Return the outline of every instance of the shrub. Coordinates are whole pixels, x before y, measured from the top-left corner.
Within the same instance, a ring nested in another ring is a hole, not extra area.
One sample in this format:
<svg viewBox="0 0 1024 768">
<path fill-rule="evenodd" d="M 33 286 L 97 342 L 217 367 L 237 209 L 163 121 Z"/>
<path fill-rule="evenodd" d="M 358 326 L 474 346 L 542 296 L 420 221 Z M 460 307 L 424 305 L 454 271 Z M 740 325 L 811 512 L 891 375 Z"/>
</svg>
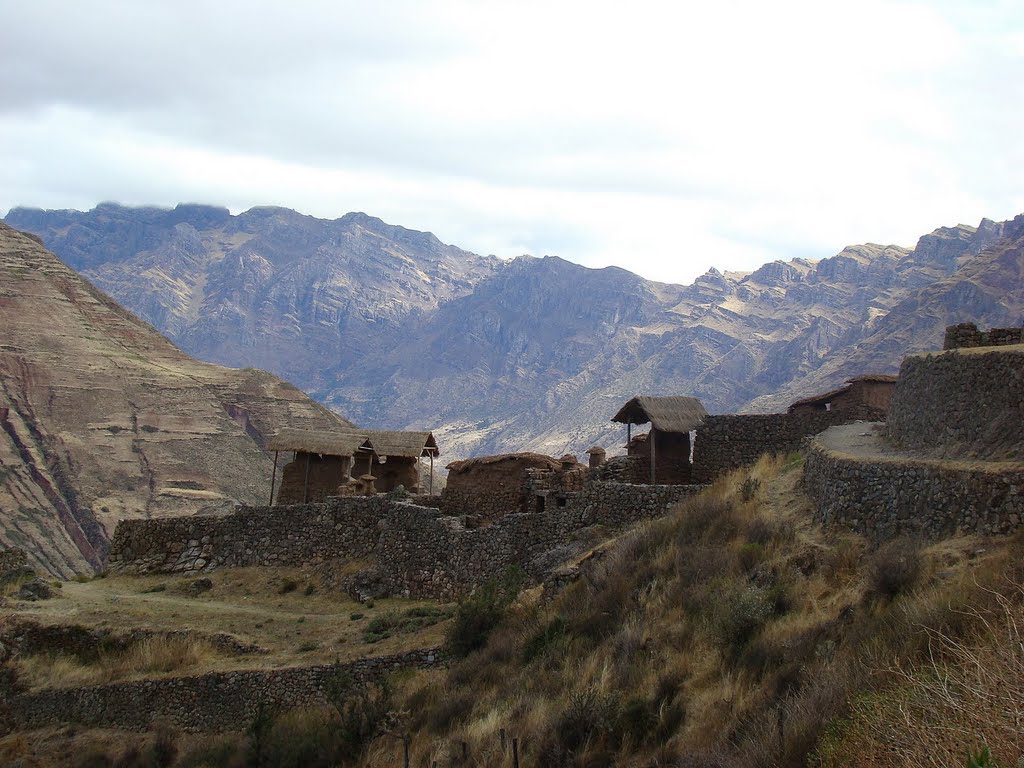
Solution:
<svg viewBox="0 0 1024 768">
<path fill-rule="evenodd" d="M 563 639 L 566 635 L 566 621 L 560 616 L 556 616 L 525 643 L 523 650 L 523 660 L 527 663 L 543 653 Z"/>
<path fill-rule="evenodd" d="M 333 725 L 338 737 L 338 757 L 342 760 L 350 760 L 358 757 L 372 740 L 394 725 L 397 718 L 390 686 L 386 678 L 375 683 L 358 686 L 347 673 L 339 671 L 328 683 L 326 691 L 327 699 L 338 715 L 339 722 Z"/>
<path fill-rule="evenodd" d="M 740 566 L 745 572 L 749 572 L 762 562 L 764 555 L 764 546 L 758 543 L 748 542 L 741 545 L 738 552 L 738 558 Z"/>
<path fill-rule="evenodd" d="M 910 590 L 916 583 L 921 571 L 922 561 L 919 545 L 910 539 L 900 538 L 888 542 L 880 547 L 871 557 L 866 570 L 868 584 L 866 593 L 870 597 L 891 599 Z"/>
<path fill-rule="evenodd" d="M 280 585 L 278 590 L 278 594 L 287 594 L 294 591 L 298 588 L 298 582 L 293 579 L 284 579 Z"/>
<path fill-rule="evenodd" d="M 489 580 L 483 584 L 471 595 L 460 603 L 447 634 L 447 645 L 453 655 L 463 657 L 484 646 L 490 633 L 499 622 L 507 609 L 517 595 L 523 582 L 523 573 L 518 569 L 509 569 L 502 577 Z"/>
<path fill-rule="evenodd" d="M 710 604 L 706 619 L 706 627 L 711 640 L 721 650 L 726 658 L 734 659 L 747 643 L 762 626 L 771 614 L 771 608 L 765 591 L 753 585 L 726 581 L 715 594 Z"/>
<path fill-rule="evenodd" d="M 307 584 L 303 592 L 304 596 L 310 596 L 314 594 L 317 588 L 312 584 Z"/>
<path fill-rule="evenodd" d="M 740 493 L 742 501 L 747 502 L 751 501 L 756 495 L 760 488 L 760 480 L 748 476 L 743 482 L 740 487 Z"/>
<path fill-rule="evenodd" d="M 571 752 L 579 751 L 594 734 L 610 733 L 619 718 L 619 709 L 614 698 L 593 688 L 589 688 L 573 693 L 558 719 L 555 729 L 556 737 L 563 748 Z"/>
</svg>

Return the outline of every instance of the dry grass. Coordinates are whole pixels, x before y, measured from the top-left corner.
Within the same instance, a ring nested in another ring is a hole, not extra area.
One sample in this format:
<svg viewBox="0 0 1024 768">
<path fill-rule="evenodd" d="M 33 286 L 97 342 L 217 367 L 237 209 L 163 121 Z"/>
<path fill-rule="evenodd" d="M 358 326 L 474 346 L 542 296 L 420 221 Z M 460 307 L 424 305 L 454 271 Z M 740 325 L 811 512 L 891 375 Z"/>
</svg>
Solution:
<svg viewBox="0 0 1024 768">
<path fill-rule="evenodd" d="M 392 598 L 374 601 L 372 605 L 356 603 L 343 593 L 326 587 L 314 572 L 291 568 L 247 568 L 216 571 L 208 575 L 214 586 L 196 597 L 189 594 L 189 586 L 196 576 L 112 576 L 82 583 L 66 582 L 58 600 L 11 604 L 0 610 L 0 621 L 5 615 L 33 620 L 45 624 L 73 624 L 116 632 L 138 628 L 158 632 L 191 629 L 204 634 L 226 633 L 266 649 L 266 654 L 243 656 L 218 655 L 206 658 L 205 668 L 220 670 L 319 663 L 395 653 L 442 644 L 447 621 L 381 637 L 367 634 L 368 625 L 380 616 L 406 614 L 409 610 L 438 609 L 438 602 Z M 283 591 L 291 583 L 296 588 Z"/>
<path fill-rule="evenodd" d="M 880 560 L 858 536 L 824 531 L 812 523 L 808 503 L 797 490 L 800 462 L 777 456 L 718 481 L 700 497 L 684 502 L 673 516 L 640 526 L 620 537 L 584 567 L 584 576 L 550 604 L 524 600 L 512 608 L 484 648 L 443 674 L 415 677 L 401 693 L 414 719 L 413 763 L 442 760 L 463 742 L 477 765 L 510 765 L 510 754 L 500 751 L 500 732 L 520 738 L 522 766 L 593 765 L 718 765 L 739 768 L 804 766 L 825 731 L 848 714 L 849 699 L 862 690 L 892 688 L 895 675 L 880 672 L 880 660 L 899 660 L 901 670 L 924 657 L 928 643 L 915 641 L 913 626 L 953 639 L 964 638 L 977 619 L 959 614 L 990 583 L 978 577 L 1013 569 L 1012 546 L 963 537 L 912 550 L 916 559 L 906 573 L 894 568 L 906 553 Z M 872 597 L 871 563 L 897 578 L 884 598 Z M 365 759 L 365 766 L 392 766 L 398 753 L 383 744 Z"/>
<path fill-rule="evenodd" d="M 31 655 L 18 657 L 13 663 L 20 680 L 34 688 L 71 687 L 109 683 L 131 679 L 165 677 L 210 669 L 221 655 L 208 641 L 189 637 L 158 637 L 144 638 L 121 652 L 102 654 L 92 663 L 86 663 L 74 657 L 61 654 Z"/>
</svg>

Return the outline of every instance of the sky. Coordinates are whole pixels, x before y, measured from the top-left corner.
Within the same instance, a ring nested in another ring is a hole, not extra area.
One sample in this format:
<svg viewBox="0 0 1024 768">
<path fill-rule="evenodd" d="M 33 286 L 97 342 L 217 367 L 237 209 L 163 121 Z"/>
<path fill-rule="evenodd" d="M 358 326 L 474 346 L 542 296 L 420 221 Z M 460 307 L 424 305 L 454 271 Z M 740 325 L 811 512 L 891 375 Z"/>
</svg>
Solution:
<svg viewBox="0 0 1024 768">
<path fill-rule="evenodd" d="M 686 283 L 711 268 L 749 270 L 774 259 L 823 258 L 859 241 L 913 245 L 917 237 L 939 226 L 1009 218 L 1024 211 L 1024 5 L 1016 0 L 945 2 L 735 0 L 656 2 L 438 0 L 354 2 L 194 0 L 8 0 L 0 33 L 0 214 L 17 205 L 88 210 L 101 201 L 172 206 L 181 201 L 227 205 L 235 214 L 257 205 L 280 205 L 328 219 L 359 210 L 484 255 L 555 255 L 592 267 L 619 265 L 651 279 Z"/>
</svg>

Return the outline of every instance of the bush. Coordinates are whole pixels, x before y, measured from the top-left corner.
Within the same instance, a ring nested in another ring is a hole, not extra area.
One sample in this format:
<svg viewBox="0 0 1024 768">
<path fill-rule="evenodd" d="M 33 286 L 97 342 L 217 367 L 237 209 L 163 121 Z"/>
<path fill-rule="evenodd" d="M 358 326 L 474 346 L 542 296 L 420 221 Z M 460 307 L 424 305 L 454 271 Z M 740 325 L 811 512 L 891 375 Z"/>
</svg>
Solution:
<svg viewBox="0 0 1024 768">
<path fill-rule="evenodd" d="M 298 587 L 298 582 L 293 579 L 284 579 L 278 589 L 278 594 L 287 594 L 295 591 Z"/>
<path fill-rule="evenodd" d="M 873 554 L 866 569 L 867 581 L 867 593 L 868 597 L 892 599 L 910 590 L 916 583 L 922 569 L 922 561 L 919 544 L 909 539 L 901 538 L 890 541 L 883 545 Z"/>
<path fill-rule="evenodd" d="M 593 735 L 611 732 L 619 717 L 619 709 L 614 698 L 593 688 L 572 693 L 556 724 L 556 737 L 563 748 L 571 752 L 575 752 L 581 749 Z"/>
<path fill-rule="evenodd" d="M 760 480 L 751 477 L 747 477 L 740 486 L 740 493 L 742 501 L 747 502 L 751 501 L 756 495 L 760 488 Z"/>
<path fill-rule="evenodd" d="M 484 646 L 490 633 L 497 625 L 509 606 L 517 596 L 524 579 L 522 572 L 518 569 L 509 569 L 502 577 L 489 580 L 483 584 L 471 595 L 460 603 L 447 634 L 447 645 L 450 652 L 457 657 L 463 657 Z"/>
<path fill-rule="evenodd" d="M 566 636 L 566 622 L 561 616 L 557 616 L 531 637 L 525 644 L 523 650 L 523 661 L 528 663 L 560 641 Z"/>
<path fill-rule="evenodd" d="M 332 726 L 339 740 L 337 756 L 339 760 L 351 760 L 359 756 L 370 742 L 394 724 L 397 717 L 390 686 L 386 678 L 372 684 L 357 686 L 347 673 L 339 672 L 328 684 L 326 693 L 329 702 L 336 712 L 340 721 Z"/>
<path fill-rule="evenodd" d="M 761 563 L 764 558 L 764 546 L 758 543 L 748 542 L 741 545 L 738 552 L 738 558 L 740 566 L 744 572 L 751 572 L 755 567 Z"/>
<path fill-rule="evenodd" d="M 706 619 L 706 627 L 712 643 L 721 649 L 726 658 L 735 659 L 747 643 L 760 629 L 771 614 L 771 606 L 765 591 L 753 585 L 743 583 L 725 582 L 715 593 L 714 599 L 710 602 Z"/>
</svg>

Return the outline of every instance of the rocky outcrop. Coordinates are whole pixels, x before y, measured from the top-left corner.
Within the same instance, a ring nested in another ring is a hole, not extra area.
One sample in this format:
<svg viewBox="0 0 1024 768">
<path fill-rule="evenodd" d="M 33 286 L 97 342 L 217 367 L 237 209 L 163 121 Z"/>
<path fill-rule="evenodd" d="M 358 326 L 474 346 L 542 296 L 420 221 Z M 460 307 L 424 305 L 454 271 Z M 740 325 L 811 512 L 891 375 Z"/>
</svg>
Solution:
<svg viewBox="0 0 1024 768">
<path fill-rule="evenodd" d="M 64 577 L 101 567 L 116 520 L 190 514 L 204 508 L 229 508 L 237 503 L 258 503 L 268 497 L 272 460 L 262 448 L 266 437 L 282 426 L 334 428 L 346 423 L 292 386 L 261 371 L 228 369 L 192 360 L 147 325 L 91 286 L 32 239 L 0 224 L 0 484 L 0 546 L 24 548 L 35 569 Z"/>
</svg>

